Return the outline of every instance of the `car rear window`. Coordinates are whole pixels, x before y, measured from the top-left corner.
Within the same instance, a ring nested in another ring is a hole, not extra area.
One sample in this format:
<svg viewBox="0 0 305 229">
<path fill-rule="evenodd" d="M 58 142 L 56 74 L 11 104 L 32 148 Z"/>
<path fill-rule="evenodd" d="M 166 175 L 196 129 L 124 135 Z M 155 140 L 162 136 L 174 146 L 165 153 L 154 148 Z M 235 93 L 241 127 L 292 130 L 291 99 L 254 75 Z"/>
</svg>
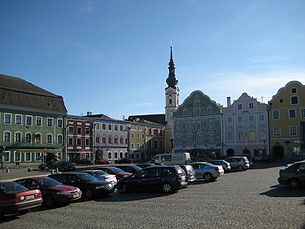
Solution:
<svg viewBox="0 0 305 229">
<path fill-rule="evenodd" d="M 24 191 L 26 191 L 29 189 L 25 187 L 14 182 L 9 182 L 7 183 L 0 183 L 0 189 L 3 193 L 12 194 Z"/>
</svg>

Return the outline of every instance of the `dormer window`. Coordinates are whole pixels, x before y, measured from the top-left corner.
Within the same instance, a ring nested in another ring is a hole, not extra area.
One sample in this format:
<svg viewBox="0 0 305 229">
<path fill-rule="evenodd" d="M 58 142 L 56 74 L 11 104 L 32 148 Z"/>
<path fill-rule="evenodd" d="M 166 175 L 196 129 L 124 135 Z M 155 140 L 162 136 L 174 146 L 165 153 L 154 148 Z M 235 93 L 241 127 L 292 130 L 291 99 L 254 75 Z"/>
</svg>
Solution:
<svg viewBox="0 0 305 229">
<path fill-rule="evenodd" d="M 292 88 L 291 91 L 292 94 L 296 94 L 297 93 L 297 89 L 296 88 Z"/>
<path fill-rule="evenodd" d="M 242 110 L 242 104 L 238 104 L 238 110 Z"/>
<path fill-rule="evenodd" d="M 291 99 L 291 104 L 293 105 L 294 104 L 298 104 L 298 97 L 296 96 L 292 96 Z"/>
</svg>

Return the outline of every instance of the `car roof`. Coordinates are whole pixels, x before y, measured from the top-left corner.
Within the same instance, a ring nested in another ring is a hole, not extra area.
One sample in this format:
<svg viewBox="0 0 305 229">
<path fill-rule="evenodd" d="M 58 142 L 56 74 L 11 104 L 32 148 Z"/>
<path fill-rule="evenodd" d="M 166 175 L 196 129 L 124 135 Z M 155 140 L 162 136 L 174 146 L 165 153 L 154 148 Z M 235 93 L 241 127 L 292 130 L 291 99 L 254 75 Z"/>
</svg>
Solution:
<svg viewBox="0 0 305 229">
<path fill-rule="evenodd" d="M 57 175 L 62 175 L 66 174 L 75 175 L 80 175 L 85 173 L 79 172 L 65 172 L 63 173 L 57 173 L 51 174 L 48 176 Z"/>
</svg>

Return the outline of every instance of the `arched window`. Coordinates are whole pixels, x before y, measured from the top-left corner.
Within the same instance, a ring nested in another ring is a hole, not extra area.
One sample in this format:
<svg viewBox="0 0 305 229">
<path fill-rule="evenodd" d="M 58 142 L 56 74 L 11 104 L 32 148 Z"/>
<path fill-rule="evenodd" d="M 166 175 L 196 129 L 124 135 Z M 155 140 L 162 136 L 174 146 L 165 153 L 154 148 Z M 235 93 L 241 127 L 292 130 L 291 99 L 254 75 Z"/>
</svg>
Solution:
<svg viewBox="0 0 305 229">
<path fill-rule="evenodd" d="M 21 132 L 15 132 L 15 141 L 16 143 L 20 143 L 21 141 L 21 136 L 22 136 Z"/>
<path fill-rule="evenodd" d="M 26 143 L 31 143 L 32 141 L 32 134 L 30 133 L 26 133 L 25 135 L 25 139 Z"/>
<path fill-rule="evenodd" d="M 111 159 L 112 157 L 112 155 L 110 151 L 108 154 L 108 159 Z"/>
<path fill-rule="evenodd" d="M 63 144 L 63 137 L 60 133 L 57 137 L 57 143 L 59 144 Z"/>
<path fill-rule="evenodd" d="M 40 133 L 36 133 L 34 137 L 35 144 L 41 144 L 42 143 L 41 140 L 41 134 Z"/>
</svg>

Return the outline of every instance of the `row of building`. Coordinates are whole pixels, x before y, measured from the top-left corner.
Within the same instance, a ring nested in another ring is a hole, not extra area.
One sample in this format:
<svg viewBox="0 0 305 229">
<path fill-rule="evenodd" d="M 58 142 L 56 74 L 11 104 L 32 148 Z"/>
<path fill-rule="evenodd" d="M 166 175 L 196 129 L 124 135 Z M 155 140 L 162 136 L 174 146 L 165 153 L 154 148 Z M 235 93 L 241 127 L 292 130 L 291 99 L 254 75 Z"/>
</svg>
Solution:
<svg viewBox="0 0 305 229">
<path fill-rule="evenodd" d="M 305 159 L 305 86 L 297 81 L 288 82 L 284 87 L 279 89 L 277 93 L 267 104 L 260 102 L 246 93 L 242 93 L 238 99 L 232 102 L 228 96 L 226 106 L 220 105 L 199 90 L 193 92 L 179 105 L 179 97 L 180 90 L 177 86 L 178 82 L 175 75 L 175 68 L 171 48 L 170 52 L 169 73 L 166 81 L 168 85 L 165 89 L 165 114 L 136 115 L 130 116 L 125 120 L 114 119 L 102 114 L 93 114 L 89 112 L 84 116 L 68 115 L 62 97 L 47 91 L 19 78 L 4 75 L 0 75 L 0 160 L 4 163 L 21 163 L 39 162 L 45 159 L 47 155 L 57 155 L 59 158 L 73 162 L 85 158 L 92 160 L 103 159 L 114 161 L 126 158 L 136 161 L 147 161 L 155 154 L 167 152 L 190 152 L 192 157 L 214 156 L 223 157 L 232 155 L 249 154 L 259 159 L 265 154 L 280 159 Z"/>
</svg>

